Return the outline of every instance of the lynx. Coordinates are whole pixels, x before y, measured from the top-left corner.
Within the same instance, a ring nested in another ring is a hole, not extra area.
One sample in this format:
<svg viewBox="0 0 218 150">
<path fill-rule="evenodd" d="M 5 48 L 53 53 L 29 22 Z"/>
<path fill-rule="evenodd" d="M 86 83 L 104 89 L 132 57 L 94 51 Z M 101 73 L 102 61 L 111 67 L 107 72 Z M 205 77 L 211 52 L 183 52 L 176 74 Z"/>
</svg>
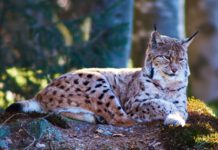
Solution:
<svg viewBox="0 0 218 150">
<path fill-rule="evenodd" d="M 187 51 L 189 45 L 194 38 L 197 32 L 190 37 L 184 40 L 180 40 L 166 36 L 160 35 L 158 31 L 154 30 L 151 35 L 147 50 L 145 54 L 144 66 L 142 68 L 128 69 L 117 69 L 107 68 L 103 69 L 97 68 L 83 69 L 65 74 L 54 80 L 44 89 L 37 94 L 30 100 L 17 102 L 9 106 L 6 110 L 6 112 L 30 112 L 34 111 L 39 112 L 56 112 L 71 118 L 93 123 L 106 121 L 106 123 L 114 125 L 131 125 L 140 122 L 149 122 L 155 120 L 163 120 L 164 125 L 184 126 L 188 116 L 187 109 L 187 100 L 186 91 L 188 83 L 188 77 L 190 74 Z"/>
</svg>

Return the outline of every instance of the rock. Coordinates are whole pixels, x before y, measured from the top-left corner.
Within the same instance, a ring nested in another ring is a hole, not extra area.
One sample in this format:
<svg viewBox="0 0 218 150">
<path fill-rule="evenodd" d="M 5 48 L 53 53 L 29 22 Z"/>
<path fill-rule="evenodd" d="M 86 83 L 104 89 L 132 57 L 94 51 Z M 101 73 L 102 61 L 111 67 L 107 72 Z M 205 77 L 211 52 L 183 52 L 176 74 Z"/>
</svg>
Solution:
<svg viewBox="0 0 218 150">
<path fill-rule="evenodd" d="M 6 137 L 10 135 L 10 132 L 9 127 L 0 125 L 0 149 L 8 149 L 8 142 Z"/>
<path fill-rule="evenodd" d="M 26 127 L 29 132 L 34 137 L 35 137 L 38 141 L 41 137 L 46 136 L 50 138 L 51 136 L 54 140 L 61 141 L 62 139 L 62 135 L 60 131 L 50 124 L 47 120 L 43 119 L 38 119 L 34 120 L 27 124 Z"/>
<path fill-rule="evenodd" d="M 4 149 L 2 150 L 6 149 L 9 149 L 7 141 L 3 140 L 0 140 L 0 149 Z"/>
<path fill-rule="evenodd" d="M 36 146 L 36 148 L 45 148 L 46 146 L 46 145 L 41 143 L 37 143 Z"/>
<path fill-rule="evenodd" d="M 99 149 L 97 150 L 106 149 L 208 149 L 214 149 L 218 148 L 218 120 L 211 112 L 205 104 L 196 99 L 190 98 L 188 104 L 189 118 L 185 127 L 165 127 L 162 125 L 162 121 L 156 121 L 151 123 L 141 124 L 130 127 L 118 127 L 110 125 L 104 125 L 100 124 L 96 125 L 69 119 L 59 116 L 46 117 L 45 114 L 39 115 L 25 114 L 16 116 L 5 122 L 11 115 L 9 114 L 5 114 L 0 117 L 0 149 L 23 149 L 27 148 L 32 149 L 86 149 Z"/>
<path fill-rule="evenodd" d="M 9 135 L 10 134 L 10 130 L 8 126 L 6 126 L 2 125 L 4 126 L 0 125 L 0 139 L 5 137 Z"/>
</svg>

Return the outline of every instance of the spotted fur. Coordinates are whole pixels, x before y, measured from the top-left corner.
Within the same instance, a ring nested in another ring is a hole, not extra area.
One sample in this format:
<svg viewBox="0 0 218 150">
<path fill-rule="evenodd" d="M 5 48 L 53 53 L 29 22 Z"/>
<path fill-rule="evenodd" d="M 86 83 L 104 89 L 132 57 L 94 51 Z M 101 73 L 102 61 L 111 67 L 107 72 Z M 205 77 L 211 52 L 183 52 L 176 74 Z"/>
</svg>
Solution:
<svg viewBox="0 0 218 150">
<path fill-rule="evenodd" d="M 188 83 L 188 77 L 190 74 L 188 63 L 187 49 L 190 41 L 186 42 L 165 36 L 160 35 L 157 31 L 152 32 L 152 33 L 148 48 L 145 55 L 145 62 L 143 68 L 129 69 L 103 69 L 95 68 L 79 70 L 65 74 L 51 82 L 46 88 L 42 90 L 30 101 L 26 101 L 15 103 L 8 107 L 7 111 L 11 111 L 17 107 L 14 105 L 22 104 L 22 108 L 19 105 L 19 109 L 26 112 L 31 111 L 58 112 L 69 117 L 91 122 L 95 122 L 93 118 L 96 116 L 103 118 L 109 124 L 117 125 L 121 124 L 126 125 L 132 124 L 136 122 L 146 122 L 158 119 L 164 120 L 164 124 L 169 125 L 179 125 L 184 126 L 186 120 L 188 116 L 187 109 L 187 102 L 186 91 Z M 28 102 L 29 106 L 36 106 L 38 107 L 33 109 L 27 106 Z M 34 105 L 29 105 L 33 101 Z"/>
</svg>

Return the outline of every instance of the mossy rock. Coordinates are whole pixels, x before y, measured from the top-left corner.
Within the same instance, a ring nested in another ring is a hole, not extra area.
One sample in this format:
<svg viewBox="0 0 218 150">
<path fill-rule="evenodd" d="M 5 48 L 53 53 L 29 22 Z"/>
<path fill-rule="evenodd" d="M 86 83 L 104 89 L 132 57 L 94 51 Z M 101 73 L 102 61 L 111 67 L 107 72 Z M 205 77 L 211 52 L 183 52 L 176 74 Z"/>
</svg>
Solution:
<svg viewBox="0 0 218 150">
<path fill-rule="evenodd" d="M 117 127 L 110 125 L 96 125 L 64 118 L 64 117 L 52 115 L 53 116 L 47 116 L 44 114 L 22 114 L 12 118 L 1 126 L 0 131 L 0 142 L 1 148 L 10 149 L 23 149 L 28 147 L 30 149 L 218 149 L 218 120 L 213 113 L 204 103 L 197 99 L 189 98 L 188 103 L 189 118 L 185 127 L 165 127 L 162 125 L 162 121 L 158 121 L 150 123 L 136 125 L 131 127 Z M 0 123 L 3 123 L 9 116 L 6 114 L 0 117 Z"/>
<path fill-rule="evenodd" d="M 185 127 L 174 127 L 164 128 L 162 137 L 163 136 L 164 140 L 168 141 L 170 142 L 166 142 L 166 146 L 175 149 L 184 149 L 193 148 L 195 149 L 218 148 L 218 118 L 216 118 L 214 113 L 213 112 L 206 104 L 199 100 L 192 97 L 188 99 L 188 106 L 189 118 Z"/>
</svg>

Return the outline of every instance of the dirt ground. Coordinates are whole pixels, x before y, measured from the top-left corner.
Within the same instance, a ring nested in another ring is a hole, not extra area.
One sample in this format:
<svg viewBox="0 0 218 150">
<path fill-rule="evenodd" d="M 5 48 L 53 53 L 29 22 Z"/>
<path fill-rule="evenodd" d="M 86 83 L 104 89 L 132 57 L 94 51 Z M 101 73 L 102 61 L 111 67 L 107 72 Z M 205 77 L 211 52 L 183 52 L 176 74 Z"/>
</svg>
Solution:
<svg viewBox="0 0 218 150">
<path fill-rule="evenodd" d="M 5 138 L 9 141 L 9 149 L 57 149 L 88 149 L 92 150 L 114 149 L 164 149 L 160 137 L 161 128 L 160 127 L 160 122 L 156 122 L 148 124 L 132 126 L 133 127 L 115 127 L 111 125 L 96 125 L 78 121 L 68 121 L 67 125 L 60 127 L 56 125 L 52 125 L 49 121 L 48 124 L 54 128 L 56 133 L 60 132 L 61 139 L 56 140 L 53 136 L 56 136 L 55 133 L 48 135 L 50 133 L 45 133 L 38 138 L 34 137 L 34 134 L 28 129 L 28 125 L 37 118 L 37 121 L 48 121 L 42 117 L 37 117 L 29 116 L 25 114 L 21 114 L 16 116 L 7 122 L 7 125 L 12 126 L 10 135 Z M 5 115 L 0 118 L 1 123 L 5 121 L 9 116 Z M 54 120 L 50 121 L 55 124 Z M 40 130 L 38 132 L 45 132 Z M 48 130 L 53 130 L 49 128 Z M 16 124 L 15 126 L 12 124 Z"/>
</svg>

